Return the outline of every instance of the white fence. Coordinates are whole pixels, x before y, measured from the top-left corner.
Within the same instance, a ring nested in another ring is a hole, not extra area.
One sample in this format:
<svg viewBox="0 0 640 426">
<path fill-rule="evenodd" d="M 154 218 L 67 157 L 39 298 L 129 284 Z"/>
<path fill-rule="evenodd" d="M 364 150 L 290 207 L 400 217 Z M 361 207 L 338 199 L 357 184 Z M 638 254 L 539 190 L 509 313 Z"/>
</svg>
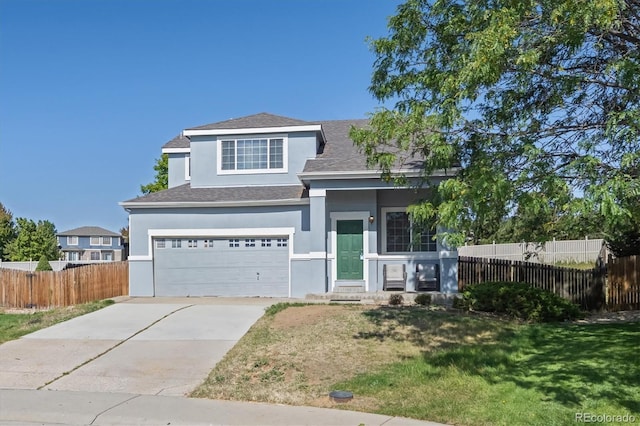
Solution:
<svg viewBox="0 0 640 426">
<path fill-rule="evenodd" d="M 543 244 L 537 243 L 521 243 L 495 244 L 468 246 L 458 247 L 458 255 L 465 256 L 491 258 L 526 261 L 550 264 L 565 263 L 595 263 L 598 257 L 606 261 L 607 255 L 606 247 L 603 239 L 590 239 L 586 238 L 582 240 L 567 240 L 559 241 L 553 240 Z"/>
<path fill-rule="evenodd" d="M 20 270 L 34 272 L 37 266 L 38 261 L 30 261 L 10 262 L 6 262 L 0 261 L 0 268 Z M 113 261 L 104 261 L 98 260 L 100 261 L 49 261 L 50 266 L 52 267 L 53 271 L 61 271 L 66 265 L 71 264 L 92 264 L 109 263 Z"/>
</svg>

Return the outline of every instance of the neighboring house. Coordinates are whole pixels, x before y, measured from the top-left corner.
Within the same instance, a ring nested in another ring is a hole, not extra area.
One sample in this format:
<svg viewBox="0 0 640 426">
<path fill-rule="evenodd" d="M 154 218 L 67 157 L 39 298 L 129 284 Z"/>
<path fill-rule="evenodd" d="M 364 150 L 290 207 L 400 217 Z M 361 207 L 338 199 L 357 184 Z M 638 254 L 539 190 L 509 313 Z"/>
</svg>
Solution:
<svg viewBox="0 0 640 426">
<path fill-rule="evenodd" d="M 441 245 L 428 235 L 416 235 L 406 211 L 407 206 L 428 195 L 427 189 L 399 188 L 380 179 L 380 172 L 368 169 L 365 158 L 348 137 L 351 126 L 367 126 L 367 120 L 349 120 L 310 122 L 263 113 L 187 129 L 163 146 L 162 152 L 169 155 L 169 189 L 119 203 L 129 212 L 130 296 L 266 296 L 295 297 L 328 292 L 374 292 L 383 290 L 395 271 L 400 273 L 402 287 L 411 292 L 417 288 L 416 271 L 419 267 L 438 276 L 437 285 L 429 288 L 449 293 L 457 292 L 457 252 Z M 436 183 L 448 177 L 443 171 L 431 178 Z M 419 169 L 406 169 L 408 176 L 419 177 Z M 406 281 L 402 273 L 402 264 L 406 273 Z"/>
<path fill-rule="evenodd" d="M 103 228 L 94 226 L 86 226 L 62 232 L 57 234 L 58 243 L 66 261 L 118 261 L 123 260 L 123 248 L 121 235 Z"/>
</svg>

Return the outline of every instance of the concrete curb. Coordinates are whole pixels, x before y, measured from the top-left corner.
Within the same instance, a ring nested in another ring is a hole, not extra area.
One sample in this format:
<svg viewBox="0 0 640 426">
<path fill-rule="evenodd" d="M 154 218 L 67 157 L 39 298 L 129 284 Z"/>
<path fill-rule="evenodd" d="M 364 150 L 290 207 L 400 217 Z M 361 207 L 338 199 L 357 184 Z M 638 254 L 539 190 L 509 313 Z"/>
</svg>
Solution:
<svg viewBox="0 0 640 426">
<path fill-rule="evenodd" d="M 343 410 L 242 402 L 184 398 L 183 397 L 142 395 L 117 393 L 83 392 L 32 390 L 12 390 L 0 389 L 0 424 L 25 425 L 46 424 L 103 426 L 112 425 L 176 425 L 279 426 L 321 425 L 326 426 L 360 425 L 375 426 L 436 426 L 441 424 L 404 418 Z"/>
</svg>

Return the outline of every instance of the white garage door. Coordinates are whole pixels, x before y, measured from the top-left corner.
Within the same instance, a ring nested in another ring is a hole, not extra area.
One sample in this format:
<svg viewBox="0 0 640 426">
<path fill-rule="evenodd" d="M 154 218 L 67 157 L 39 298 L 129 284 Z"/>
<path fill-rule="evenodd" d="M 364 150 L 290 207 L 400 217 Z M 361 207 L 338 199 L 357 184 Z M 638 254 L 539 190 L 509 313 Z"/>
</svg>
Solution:
<svg viewBox="0 0 640 426">
<path fill-rule="evenodd" d="M 154 280 L 156 296 L 256 296 L 287 297 L 289 278 L 289 240 L 285 237 L 201 238 L 190 237 L 188 238 L 170 238 L 154 239 Z"/>
</svg>

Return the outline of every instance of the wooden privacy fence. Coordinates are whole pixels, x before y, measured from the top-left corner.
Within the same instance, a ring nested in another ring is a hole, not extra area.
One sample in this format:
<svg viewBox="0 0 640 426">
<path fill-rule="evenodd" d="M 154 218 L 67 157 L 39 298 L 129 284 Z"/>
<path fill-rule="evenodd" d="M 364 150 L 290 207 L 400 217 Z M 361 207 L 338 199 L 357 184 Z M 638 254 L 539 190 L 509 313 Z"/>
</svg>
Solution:
<svg viewBox="0 0 640 426">
<path fill-rule="evenodd" d="M 607 305 L 610 310 L 623 310 L 640 309 L 640 256 L 636 255 L 614 259 L 610 258 L 607 263 L 607 292 L 606 290 Z"/>
<path fill-rule="evenodd" d="M 467 285 L 490 281 L 523 282 L 529 283 L 535 287 L 550 291 L 577 304 L 587 310 L 599 310 L 603 308 L 605 303 L 604 290 L 605 273 L 604 269 L 583 270 L 571 268 L 566 268 L 530 262 L 460 256 L 458 260 L 458 283 L 459 291 L 463 291 Z"/>
<path fill-rule="evenodd" d="M 50 271 L 32 272 L 8 269 L 0 269 L 0 305 L 4 307 L 22 308 L 31 307 L 43 308 L 57 306 L 66 306 L 119 296 L 128 295 L 128 261 L 81 266 L 57 272 Z"/>
<path fill-rule="evenodd" d="M 462 292 L 467 285 L 490 281 L 526 282 L 536 287 L 548 290 L 579 305 L 585 310 L 600 310 L 605 309 L 612 311 L 640 309 L 640 256 L 632 256 L 607 260 L 606 267 L 583 270 L 529 262 L 459 256 L 458 262 L 458 289 Z"/>
</svg>

